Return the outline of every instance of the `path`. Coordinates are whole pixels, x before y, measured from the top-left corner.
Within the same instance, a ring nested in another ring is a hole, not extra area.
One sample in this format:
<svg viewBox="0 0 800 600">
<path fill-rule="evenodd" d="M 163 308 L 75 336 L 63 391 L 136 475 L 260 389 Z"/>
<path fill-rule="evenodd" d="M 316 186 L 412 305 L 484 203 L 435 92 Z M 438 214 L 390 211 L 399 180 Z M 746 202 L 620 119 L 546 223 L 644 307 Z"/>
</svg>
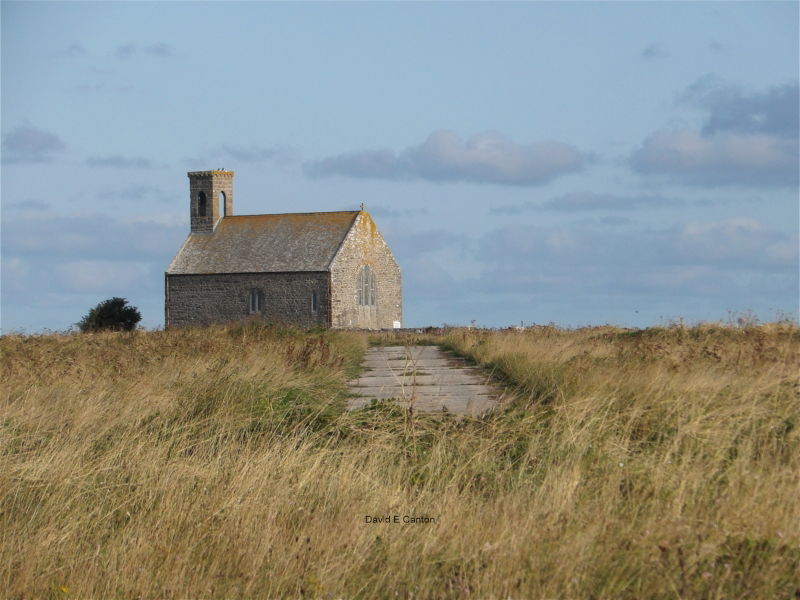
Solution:
<svg viewBox="0 0 800 600">
<path fill-rule="evenodd" d="M 374 399 L 395 399 L 402 406 L 412 405 L 414 410 L 420 412 L 440 412 L 444 410 L 457 414 L 479 415 L 496 406 L 501 391 L 488 382 L 488 378 L 475 368 L 467 366 L 464 360 L 446 353 L 434 346 L 388 346 L 370 348 L 362 364 L 365 369 L 359 378 L 351 382 L 350 389 L 352 393 L 359 396 L 348 401 L 348 408 L 352 410 L 366 406 Z"/>
</svg>

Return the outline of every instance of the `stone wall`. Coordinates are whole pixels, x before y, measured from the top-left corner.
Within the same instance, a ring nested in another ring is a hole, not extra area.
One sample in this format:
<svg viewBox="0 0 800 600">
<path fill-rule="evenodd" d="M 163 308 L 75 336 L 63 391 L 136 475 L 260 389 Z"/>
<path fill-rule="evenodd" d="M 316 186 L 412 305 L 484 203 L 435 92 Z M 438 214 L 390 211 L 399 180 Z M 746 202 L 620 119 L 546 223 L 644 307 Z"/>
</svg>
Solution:
<svg viewBox="0 0 800 600">
<path fill-rule="evenodd" d="M 302 272 L 298 273 L 224 274 L 202 275 L 167 275 L 165 283 L 165 323 L 167 327 L 219 323 L 244 320 L 251 317 L 263 319 L 268 322 L 279 322 L 303 327 L 328 326 L 330 310 L 329 273 Z M 260 314 L 250 314 L 250 291 L 256 289 L 263 291 L 264 305 Z M 317 312 L 312 312 L 312 291 L 317 293 Z"/>
<path fill-rule="evenodd" d="M 363 211 L 358 216 L 331 265 L 331 325 L 336 328 L 392 329 L 396 321 L 402 323 L 402 290 L 401 273 L 399 267 L 369 214 Z M 358 306 L 358 280 L 360 271 L 363 265 L 370 265 L 376 278 L 377 301 L 375 306 Z"/>
</svg>

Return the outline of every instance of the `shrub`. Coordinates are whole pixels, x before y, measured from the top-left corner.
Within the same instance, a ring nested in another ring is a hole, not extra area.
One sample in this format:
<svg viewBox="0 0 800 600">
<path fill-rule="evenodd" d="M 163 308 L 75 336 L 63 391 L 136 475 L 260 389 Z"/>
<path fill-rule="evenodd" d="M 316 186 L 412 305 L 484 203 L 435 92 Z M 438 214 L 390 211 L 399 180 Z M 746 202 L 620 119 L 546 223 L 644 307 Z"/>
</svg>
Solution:
<svg viewBox="0 0 800 600">
<path fill-rule="evenodd" d="M 141 315 L 137 307 L 129 306 L 125 298 L 114 297 L 100 303 L 88 312 L 77 325 L 82 332 L 90 332 L 106 330 L 119 331 L 132 331 L 141 319 Z"/>
</svg>

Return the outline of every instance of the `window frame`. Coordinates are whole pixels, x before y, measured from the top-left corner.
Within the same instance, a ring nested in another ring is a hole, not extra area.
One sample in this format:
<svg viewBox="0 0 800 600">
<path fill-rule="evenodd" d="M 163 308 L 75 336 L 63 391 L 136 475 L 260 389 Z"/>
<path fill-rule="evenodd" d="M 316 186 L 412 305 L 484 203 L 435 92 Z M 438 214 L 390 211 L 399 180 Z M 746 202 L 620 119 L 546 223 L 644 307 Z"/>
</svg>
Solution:
<svg viewBox="0 0 800 600">
<path fill-rule="evenodd" d="M 249 314 L 258 314 L 262 313 L 264 306 L 264 295 L 263 290 L 256 288 L 251 288 L 249 295 L 249 300 L 248 304 L 249 308 Z"/>
</svg>

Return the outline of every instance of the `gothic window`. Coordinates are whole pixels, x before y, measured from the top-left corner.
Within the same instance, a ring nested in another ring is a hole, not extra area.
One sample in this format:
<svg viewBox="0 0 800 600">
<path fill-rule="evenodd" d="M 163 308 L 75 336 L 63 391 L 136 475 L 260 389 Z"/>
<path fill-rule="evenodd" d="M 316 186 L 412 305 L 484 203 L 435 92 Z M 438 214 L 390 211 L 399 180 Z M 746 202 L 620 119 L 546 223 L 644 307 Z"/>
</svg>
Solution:
<svg viewBox="0 0 800 600">
<path fill-rule="evenodd" d="M 370 266 L 364 265 L 359 273 L 358 284 L 358 304 L 364 306 L 374 306 L 376 303 L 376 286 L 374 274 Z"/>
<path fill-rule="evenodd" d="M 317 293 L 316 291 L 312 291 L 311 298 L 311 307 L 312 313 L 316 313 L 318 310 L 318 298 Z"/>
<path fill-rule="evenodd" d="M 220 191 L 219 195 L 219 199 L 221 206 L 222 217 L 227 216 L 226 203 L 226 195 L 224 191 Z"/>
<path fill-rule="evenodd" d="M 207 199 L 205 194 L 202 190 L 198 194 L 197 209 L 197 213 L 199 217 L 203 217 L 207 216 Z"/>
<path fill-rule="evenodd" d="M 263 291 L 257 289 L 253 289 L 250 291 L 249 304 L 249 310 L 251 314 L 259 313 L 263 310 L 264 304 L 264 296 Z"/>
</svg>

